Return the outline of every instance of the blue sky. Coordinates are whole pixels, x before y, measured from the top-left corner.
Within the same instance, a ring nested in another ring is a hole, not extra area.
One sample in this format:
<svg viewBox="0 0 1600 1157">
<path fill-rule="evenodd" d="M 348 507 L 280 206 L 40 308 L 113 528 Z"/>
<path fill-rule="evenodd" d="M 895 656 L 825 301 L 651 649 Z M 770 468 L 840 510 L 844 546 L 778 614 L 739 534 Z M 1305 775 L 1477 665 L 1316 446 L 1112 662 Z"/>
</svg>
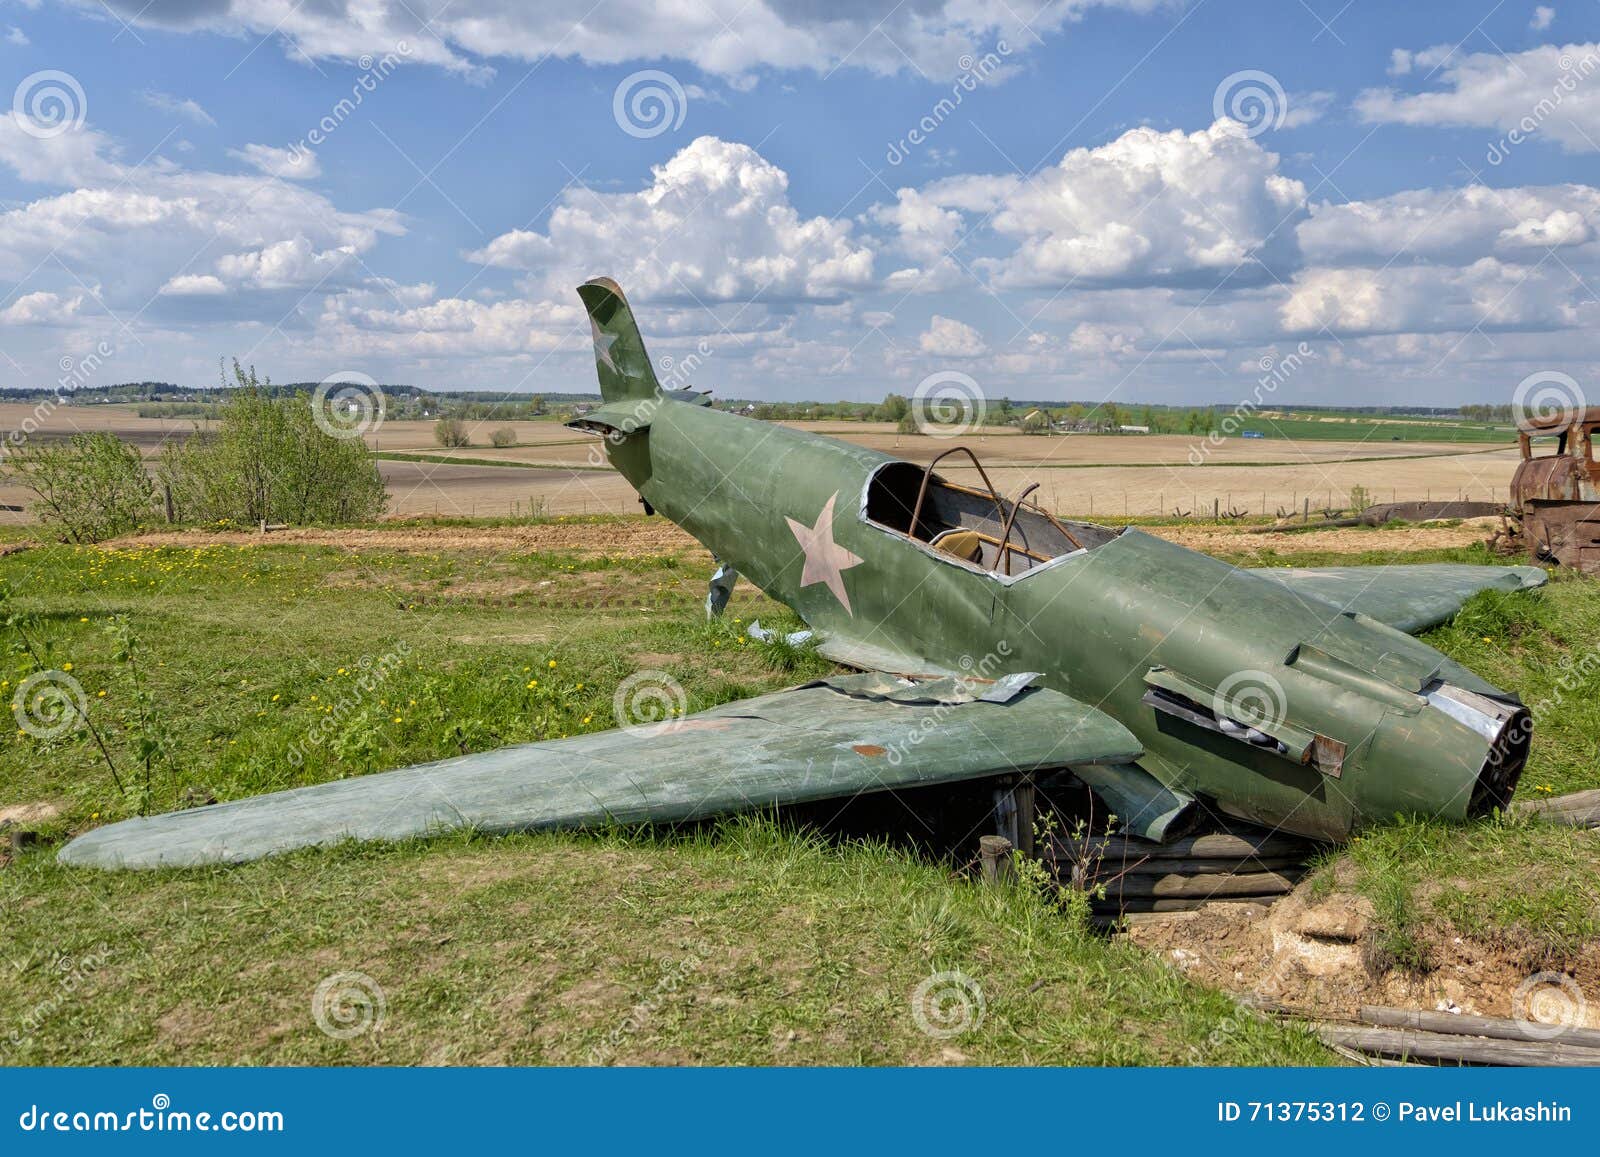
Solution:
<svg viewBox="0 0 1600 1157">
<path fill-rule="evenodd" d="M 442 388 L 593 390 L 588 334 L 570 287 L 589 275 L 612 274 L 629 290 L 655 356 L 703 351 L 693 384 L 737 397 L 877 398 L 948 370 L 971 375 L 990 396 L 1230 403 L 1260 390 L 1261 368 L 1296 355 L 1273 400 L 1332 403 L 1506 401 L 1530 373 L 1593 380 L 1600 209 L 1600 15 L 1593 4 L 1294 2 L 903 0 L 688 0 L 669 11 L 638 0 L 519 5 L 503 0 L 296 4 L 289 0 L 115 0 L 57 4 L 0 2 L 0 60 L 15 95 L 0 136 L 0 385 L 46 385 L 90 355 L 94 381 L 214 382 L 218 358 L 238 355 L 278 380 L 320 380 L 338 372 Z"/>
</svg>

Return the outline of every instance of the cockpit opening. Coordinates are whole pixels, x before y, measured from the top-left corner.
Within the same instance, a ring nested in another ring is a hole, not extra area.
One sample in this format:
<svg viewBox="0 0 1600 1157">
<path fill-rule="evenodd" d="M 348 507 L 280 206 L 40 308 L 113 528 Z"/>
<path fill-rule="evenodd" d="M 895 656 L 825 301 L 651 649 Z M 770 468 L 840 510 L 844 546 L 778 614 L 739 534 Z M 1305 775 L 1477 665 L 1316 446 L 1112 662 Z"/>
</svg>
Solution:
<svg viewBox="0 0 1600 1157">
<path fill-rule="evenodd" d="M 1061 520 L 1028 499 L 1032 486 L 1013 502 L 1000 497 L 976 456 L 967 447 L 954 447 L 937 456 L 926 468 L 907 462 L 887 462 L 875 472 L 868 485 L 865 517 L 869 523 L 928 545 L 953 560 L 1000 575 L 1017 576 L 1053 560 L 1090 550 L 1117 536 L 1117 530 L 1088 523 Z M 971 459 L 985 490 L 951 483 L 933 472 L 940 461 L 957 454 Z"/>
</svg>

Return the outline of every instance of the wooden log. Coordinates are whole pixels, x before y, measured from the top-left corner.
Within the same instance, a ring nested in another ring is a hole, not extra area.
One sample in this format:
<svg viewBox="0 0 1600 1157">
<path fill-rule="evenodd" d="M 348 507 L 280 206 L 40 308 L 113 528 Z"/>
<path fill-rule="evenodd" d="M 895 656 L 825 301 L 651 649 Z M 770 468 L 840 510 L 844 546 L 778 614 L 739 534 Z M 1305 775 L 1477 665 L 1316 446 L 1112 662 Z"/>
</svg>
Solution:
<svg viewBox="0 0 1600 1157">
<path fill-rule="evenodd" d="M 1216 858 L 1181 860 L 1163 859 L 1149 859 L 1121 862 L 1101 861 L 1094 874 L 1099 879 L 1106 880 L 1119 875 L 1181 875 L 1232 874 L 1291 870 L 1303 867 L 1306 861 L 1301 857 L 1288 856 L 1265 858 Z"/>
<path fill-rule="evenodd" d="M 1511 1018 L 1500 1018 L 1376 1006 L 1363 1006 L 1360 1011 L 1360 1020 L 1370 1025 L 1413 1029 L 1442 1033 L 1451 1033 L 1523 1042 L 1545 1043 L 1553 1042 L 1585 1048 L 1600 1049 L 1600 1030 L 1580 1027 L 1563 1028 L 1553 1025 L 1533 1025 L 1536 1031 L 1543 1030 L 1542 1035 L 1529 1034 L 1522 1022 Z"/>
<path fill-rule="evenodd" d="M 1540 813 L 1555 810 L 1562 811 L 1585 810 L 1600 807 L 1600 789 L 1592 789 L 1559 796 L 1521 801 L 1513 805 L 1513 810 Z"/>
<path fill-rule="evenodd" d="M 979 843 L 981 876 L 986 883 L 994 884 L 1009 877 L 1012 871 L 1011 856 L 1013 844 L 1003 836 L 993 835 L 981 836 Z"/>
<path fill-rule="evenodd" d="M 1547 822 L 1582 828 L 1600 828 L 1600 789 L 1594 789 L 1546 799 L 1521 801 L 1513 805 L 1512 811 L 1534 815 Z"/>
<path fill-rule="evenodd" d="M 1107 861 L 1136 860 L 1145 857 L 1156 859 L 1176 859 L 1313 855 L 1317 845 L 1298 838 L 1263 831 L 1259 836 L 1230 833 L 1212 833 L 1163 844 L 1123 837 L 1095 837 L 1084 839 L 1056 839 L 1049 851 L 1058 858 L 1075 860 L 1098 859 Z"/>
<path fill-rule="evenodd" d="M 1093 914 L 1097 916 L 1113 916 L 1117 913 L 1174 912 L 1193 912 L 1213 904 L 1246 903 L 1256 903 L 1265 906 L 1270 905 L 1280 899 L 1278 895 L 1261 896 L 1221 896 L 1209 899 L 1191 898 L 1142 897 L 1114 898 L 1094 903 Z"/>
<path fill-rule="evenodd" d="M 1286 894 L 1294 888 L 1295 879 L 1279 873 L 1262 872 L 1254 873 L 1197 875 L 1127 876 L 1106 885 L 1108 896 L 1201 899 L 1228 896 L 1274 896 Z"/>
<path fill-rule="evenodd" d="M 1318 1023 L 1313 1026 L 1318 1036 L 1327 1043 L 1341 1045 L 1368 1053 L 1444 1062 L 1512 1066 L 1600 1067 L 1600 1050 L 1575 1047 L 1557 1042 L 1519 1042 L 1413 1030 Z"/>
</svg>

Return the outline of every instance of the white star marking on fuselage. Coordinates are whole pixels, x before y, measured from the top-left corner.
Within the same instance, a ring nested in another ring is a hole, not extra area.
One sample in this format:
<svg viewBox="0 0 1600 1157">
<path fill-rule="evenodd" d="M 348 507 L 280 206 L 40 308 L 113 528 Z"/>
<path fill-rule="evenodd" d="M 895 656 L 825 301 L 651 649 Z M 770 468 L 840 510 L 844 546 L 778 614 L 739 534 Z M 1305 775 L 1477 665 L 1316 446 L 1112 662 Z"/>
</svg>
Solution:
<svg viewBox="0 0 1600 1157">
<path fill-rule="evenodd" d="M 854 615 L 842 575 L 843 571 L 862 563 L 863 559 L 837 544 L 833 536 L 834 507 L 838 496 L 837 490 L 823 506 L 814 526 L 809 527 L 793 518 L 785 518 L 805 556 L 800 584 L 802 588 L 818 583 L 824 583 L 849 614 Z"/>
</svg>

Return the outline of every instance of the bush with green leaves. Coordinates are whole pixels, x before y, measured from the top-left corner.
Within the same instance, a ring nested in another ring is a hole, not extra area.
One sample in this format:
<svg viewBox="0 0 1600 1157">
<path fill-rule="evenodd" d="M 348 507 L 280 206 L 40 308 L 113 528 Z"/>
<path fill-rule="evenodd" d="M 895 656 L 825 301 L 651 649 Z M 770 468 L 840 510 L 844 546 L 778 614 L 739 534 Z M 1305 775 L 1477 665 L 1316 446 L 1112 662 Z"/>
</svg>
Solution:
<svg viewBox="0 0 1600 1157">
<path fill-rule="evenodd" d="M 435 438 L 439 445 L 450 448 L 467 446 L 470 442 L 470 435 L 464 422 L 454 418 L 440 418 L 435 425 Z"/>
<path fill-rule="evenodd" d="M 273 397 L 269 381 L 234 364 L 237 387 L 229 393 L 214 429 L 198 429 L 186 439 L 167 443 L 158 472 L 162 484 L 170 490 L 175 519 L 182 522 L 285 523 L 346 523 L 372 520 L 383 512 L 388 500 L 374 455 L 359 437 L 340 437 L 318 424 L 312 402 L 306 394 Z"/>
<path fill-rule="evenodd" d="M 514 446 L 517 440 L 515 431 L 509 427 L 500 427 L 493 431 L 491 438 L 491 444 L 497 448 L 506 448 Z"/>
<path fill-rule="evenodd" d="M 66 542 L 93 543 L 134 530 L 153 515 L 153 484 L 137 449 L 109 433 L 78 433 L 65 440 L 29 439 L 9 450 L 4 461 L 4 476 L 32 490 L 36 497 L 29 508 L 43 526 Z"/>
</svg>

